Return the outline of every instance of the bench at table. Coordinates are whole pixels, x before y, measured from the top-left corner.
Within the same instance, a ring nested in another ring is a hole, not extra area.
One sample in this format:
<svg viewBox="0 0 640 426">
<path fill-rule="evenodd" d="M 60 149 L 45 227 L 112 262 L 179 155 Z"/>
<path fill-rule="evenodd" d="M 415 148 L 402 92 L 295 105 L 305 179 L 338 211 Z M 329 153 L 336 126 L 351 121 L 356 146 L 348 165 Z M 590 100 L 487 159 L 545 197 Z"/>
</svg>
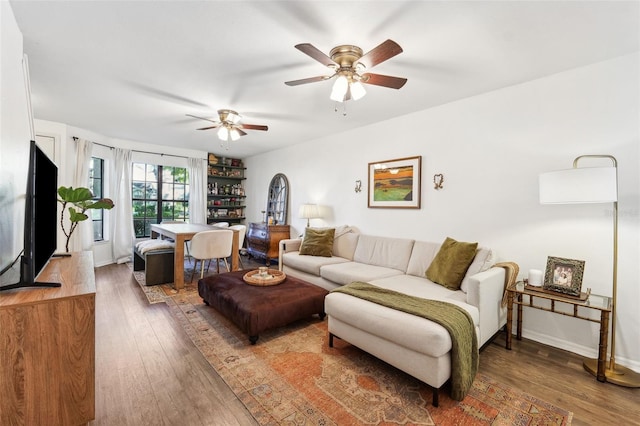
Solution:
<svg viewBox="0 0 640 426">
<path fill-rule="evenodd" d="M 166 240 L 161 243 L 153 244 L 153 240 L 149 240 L 135 245 L 133 252 L 134 263 L 133 267 L 134 271 L 145 270 L 145 281 L 146 285 L 154 285 L 173 282 L 174 278 L 174 249 Z"/>
</svg>

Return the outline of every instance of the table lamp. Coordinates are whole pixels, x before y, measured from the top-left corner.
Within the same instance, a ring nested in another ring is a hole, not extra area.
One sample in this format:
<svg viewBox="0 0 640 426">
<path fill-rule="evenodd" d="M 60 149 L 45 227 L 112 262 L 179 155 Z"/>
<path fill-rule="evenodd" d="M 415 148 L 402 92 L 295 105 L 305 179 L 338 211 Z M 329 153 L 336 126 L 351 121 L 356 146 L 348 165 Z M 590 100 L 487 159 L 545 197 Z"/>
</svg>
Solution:
<svg viewBox="0 0 640 426">
<path fill-rule="evenodd" d="M 320 218 L 319 210 L 316 204 L 302 204 L 299 210 L 299 214 L 300 218 L 307 219 L 307 227 L 311 226 L 310 225 L 310 219 L 315 218 Z"/>
</svg>

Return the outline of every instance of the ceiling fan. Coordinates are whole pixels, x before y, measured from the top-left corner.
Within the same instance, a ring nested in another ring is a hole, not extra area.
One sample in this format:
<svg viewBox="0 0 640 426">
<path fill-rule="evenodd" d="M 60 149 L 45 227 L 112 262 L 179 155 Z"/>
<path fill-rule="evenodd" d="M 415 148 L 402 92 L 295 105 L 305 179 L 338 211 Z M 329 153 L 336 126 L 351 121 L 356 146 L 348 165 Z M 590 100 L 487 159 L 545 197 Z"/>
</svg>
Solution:
<svg viewBox="0 0 640 426">
<path fill-rule="evenodd" d="M 330 98 L 338 102 L 343 102 L 351 99 L 357 100 L 363 97 L 366 93 L 362 83 L 397 89 L 401 88 L 407 82 L 406 78 L 370 73 L 364 71 L 401 53 L 403 49 L 395 42 L 388 39 L 364 55 L 361 47 L 350 45 L 341 45 L 333 48 L 328 56 L 309 43 L 299 44 L 294 47 L 333 70 L 333 74 L 325 76 L 320 76 L 284 82 L 289 86 L 294 86 L 327 80 L 337 76 Z"/>
<path fill-rule="evenodd" d="M 230 139 L 234 141 L 247 134 L 244 130 L 256 130 L 267 131 L 269 126 L 252 124 L 240 123 L 241 117 L 237 112 L 229 109 L 221 109 L 217 111 L 219 119 L 218 121 L 203 117 L 187 114 L 185 115 L 195 118 L 211 122 L 214 125 L 197 129 L 198 130 L 209 130 L 219 128 L 217 133 L 220 140 L 227 141 Z"/>
</svg>

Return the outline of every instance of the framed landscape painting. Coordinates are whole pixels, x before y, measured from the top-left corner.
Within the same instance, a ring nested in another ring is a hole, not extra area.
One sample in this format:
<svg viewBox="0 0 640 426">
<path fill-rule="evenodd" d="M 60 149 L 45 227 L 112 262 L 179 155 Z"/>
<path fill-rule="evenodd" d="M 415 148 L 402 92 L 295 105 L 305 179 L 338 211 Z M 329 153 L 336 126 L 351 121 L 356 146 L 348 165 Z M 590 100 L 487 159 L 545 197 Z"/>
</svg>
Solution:
<svg viewBox="0 0 640 426">
<path fill-rule="evenodd" d="M 368 207 L 373 208 L 420 208 L 421 156 L 403 158 L 369 163 L 368 172 L 369 183 L 368 188 Z"/>
</svg>

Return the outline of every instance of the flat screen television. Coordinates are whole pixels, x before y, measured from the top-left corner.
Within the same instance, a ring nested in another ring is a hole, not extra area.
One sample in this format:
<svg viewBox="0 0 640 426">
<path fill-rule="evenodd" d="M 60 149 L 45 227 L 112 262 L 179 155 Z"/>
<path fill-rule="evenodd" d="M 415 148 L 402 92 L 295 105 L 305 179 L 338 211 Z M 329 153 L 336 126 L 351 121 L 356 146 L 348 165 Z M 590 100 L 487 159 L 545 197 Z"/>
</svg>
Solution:
<svg viewBox="0 0 640 426">
<path fill-rule="evenodd" d="M 20 279 L 18 283 L 1 286 L 0 291 L 23 287 L 59 287 L 61 283 L 37 282 L 36 279 L 56 250 L 57 244 L 57 177 L 58 171 L 57 167 L 37 145 L 34 141 L 30 141 L 30 147 L 25 206 L 24 241 L 24 249 L 20 265 Z"/>
</svg>

